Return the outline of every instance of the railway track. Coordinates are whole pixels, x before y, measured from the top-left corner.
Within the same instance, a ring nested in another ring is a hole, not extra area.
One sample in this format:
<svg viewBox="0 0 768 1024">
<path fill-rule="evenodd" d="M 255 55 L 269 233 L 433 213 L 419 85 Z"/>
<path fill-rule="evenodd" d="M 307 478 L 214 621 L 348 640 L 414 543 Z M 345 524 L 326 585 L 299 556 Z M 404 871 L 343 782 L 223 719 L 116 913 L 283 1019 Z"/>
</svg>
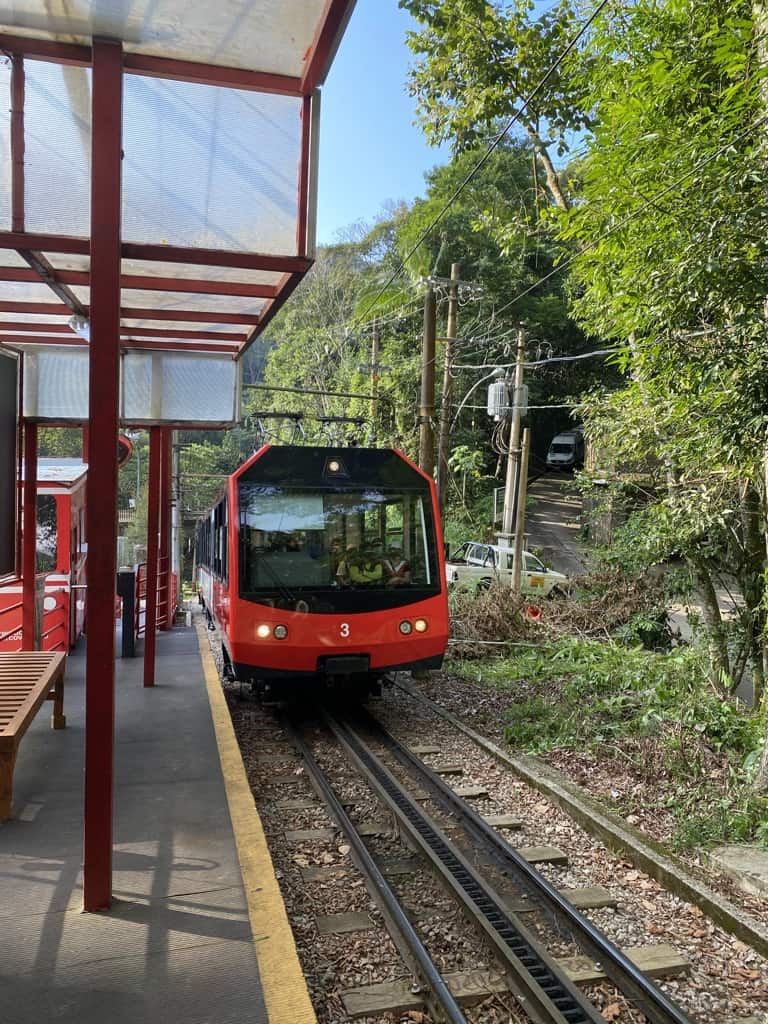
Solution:
<svg viewBox="0 0 768 1024">
<path fill-rule="evenodd" d="M 653 1024 L 690 1024 L 690 1019 L 663 994 L 625 955 L 608 940 L 430 768 L 392 736 L 368 713 L 359 709 L 353 717 L 317 711 L 361 777 L 393 815 L 402 834 L 421 853 L 492 946 L 502 967 L 508 988 L 534 1024 L 599 1023 L 605 1020 L 547 950 L 546 933 L 529 929 L 473 862 L 479 859 L 490 865 L 549 925 L 558 942 L 565 937 L 599 963 L 618 991 Z M 465 1019 L 448 986 L 350 818 L 295 722 L 286 719 L 283 724 L 294 740 L 313 785 L 346 836 L 369 890 L 378 904 L 401 956 L 418 979 L 423 999 L 434 1020 L 459 1022 Z M 463 853 L 457 838 L 446 833 L 458 828 L 472 854 Z M 428 814 L 422 805 L 425 797 L 435 806 L 435 815 Z"/>
</svg>

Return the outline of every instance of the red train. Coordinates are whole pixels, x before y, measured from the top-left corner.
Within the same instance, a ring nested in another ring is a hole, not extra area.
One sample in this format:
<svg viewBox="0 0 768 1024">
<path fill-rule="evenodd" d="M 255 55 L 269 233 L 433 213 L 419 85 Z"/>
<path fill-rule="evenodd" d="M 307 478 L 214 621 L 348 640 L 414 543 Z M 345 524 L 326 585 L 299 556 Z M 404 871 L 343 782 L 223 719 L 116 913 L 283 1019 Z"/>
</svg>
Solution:
<svg viewBox="0 0 768 1024">
<path fill-rule="evenodd" d="M 87 465 L 78 459 L 56 458 L 39 458 L 38 463 L 37 506 L 37 569 L 39 586 L 44 584 L 39 640 L 40 650 L 67 651 L 75 645 L 84 629 L 85 611 L 87 549 L 85 530 L 85 500 Z M 20 651 L 22 638 L 22 580 L 15 577 L 0 582 L 0 651 Z"/>
<path fill-rule="evenodd" d="M 225 494 L 197 527 L 195 551 L 198 592 L 209 619 L 218 622 L 222 638 L 225 674 L 264 691 L 289 683 L 321 677 L 328 682 L 373 689 L 384 676 L 398 670 L 440 668 L 447 643 L 448 617 L 442 540 L 434 482 L 400 452 L 390 449 L 287 447 L 264 446 L 229 478 Z"/>
</svg>

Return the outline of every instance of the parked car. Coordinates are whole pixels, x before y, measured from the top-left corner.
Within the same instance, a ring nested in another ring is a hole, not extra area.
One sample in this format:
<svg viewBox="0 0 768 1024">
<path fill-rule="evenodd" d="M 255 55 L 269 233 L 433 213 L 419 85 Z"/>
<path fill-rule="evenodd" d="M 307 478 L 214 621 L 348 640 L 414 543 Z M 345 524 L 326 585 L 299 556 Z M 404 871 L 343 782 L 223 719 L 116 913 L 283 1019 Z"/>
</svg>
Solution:
<svg viewBox="0 0 768 1024">
<path fill-rule="evenodd" d="M 584 439 L 583 432 L 577 428 L 556 435 L 551 441 L 547 455 L 546 462 L 548 468 L 555 469 L 573 470 L 582 466 L 584 461 Z"/>
<path fill-rule="evenodd" d="M 459 585 L 487 587 L 495 580 L 511 581 L 514 553 L 512 548 L 495 545 L 469 541 L 462 544 L 453 556 L 446 561 L 446 578 L 448 585 Z M 524 564 L 521 579 L 521 592 L 528 595 L 547 596 L 554 591 L 564 591 L 567 585 L 567 579 L 565 575 L 545 567 L 537 557 L 529 552 L 523 551 Z"/>
</svg>

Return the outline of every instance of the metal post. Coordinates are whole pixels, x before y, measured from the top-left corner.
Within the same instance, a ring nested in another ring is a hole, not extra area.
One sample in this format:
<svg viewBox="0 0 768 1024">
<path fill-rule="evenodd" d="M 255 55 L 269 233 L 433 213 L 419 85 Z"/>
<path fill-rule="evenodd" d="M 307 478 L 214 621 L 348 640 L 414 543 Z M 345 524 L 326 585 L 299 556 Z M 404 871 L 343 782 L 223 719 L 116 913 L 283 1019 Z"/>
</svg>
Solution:
<svg viewBox="0 0 768 1024">
<path fill-rule="evenodd" d="M 435 326 L 436 306 L 434 290 L 428 283 L 425 298 L 422 357 L 421 397 L 419 414 L 420 422 L 419 447 L 419 464 L 422 470 L 431 476 L 434 469 L 434 435 L 433 422 L 435 386 Z"/>
<path fill-rule="evenodd" d="M 150 427 L 150 440 L 148 486 L 147 564 L 145 608 L 144 673 L 144 687 L 154 686 L 157 612 L 159 529 L 162 427 Z"/>
<path fill-rule="evenodd" d="M 502 530 L 498 537 L 499 543 L 509 545 L 512 538 L 514 499 L 518 475 L 517 471 L 520 461 L 520 446 L 521 424 L 520 406 L 518 400 L 523 383 L 524 369 L 523 367 L 526 333 L 521 327 L 518 331 L 514 387 L 515 391 L 515 401 L 510 433 L 504 501 Z"/>
<path fill-rule="evenodd" d="M 159 582 L 161 591 L 165 596 L 165 614 L 159 617 L 159 628 L 164 631 L 168 630 L 172 627 L 171 602 L 170 523 L 171 519 L 171 430 L 164 427 L 162 431 L 161 454 L 160 508 L 159 531 Z"/>
<path fill-rule="evenodd" d="M 371 359 L 371 417 L 374 434 L 376 431 L 376 427 L 378 415 L 378 401 L 380 338 L 379 333 L 379 324 L 378 317 L 374 317 L 372 328 Z"/>
<path fill-rule="evenodd" d="M 527 478 L 530 443 L 530 428 L 524 428 L 522 440 L 522 449 L 518 479 L 516 517 L 513 561 L 512 590 L 519 595 L 521 588 L 521 583 L 525 522 L 525 507 L 527 492 Z"/>
<path fill-rule="evenodd" d="M 451 368 L 453 360 L 453 345 L 457 332 L 458 290 L 458 283 L 460 276 L 460 264 L 454 262 L 451 266 L 451 283 L 449 289 L 448 314 L 444 353 L 443 388 L 442 392 L 438 450 L 437 487 L 441 513 L 444 511 L 447 498 L 449 441 L 452 395 L 452 383 Z"/>
<path fill-rule="evenodd" d="M 115 607 L 117 520 L 117 466 L 121 244 L 122 49 L 119 43 L 95 39 L 92 46 L 90 316 L 89 379 L 89 468 L 87 480 L 88 568 L 88 636 L 86 670 L 84 850 L 84 911 L 108 908 L 111 903 L 112 863 L 114 729 Z"/>
<path fill-rule="evenodd" d="M 22 649 L 28 651 L 35 650 L 35 602 L 37 502 L 37 424 L 25 420 L 24 431 L 24 473 L 23 496 L 22 582 Z"/>
<path fill-rule="evenodd" d="M 136 574 L 134 570 L 127 567 L 121 567 L 117 574 L 117 593 L 122 599 L 122 625 L 121 658 L 133 658 L 135 654 L 135 635 L 134 630 L 135 616 Z"/>
</svg>

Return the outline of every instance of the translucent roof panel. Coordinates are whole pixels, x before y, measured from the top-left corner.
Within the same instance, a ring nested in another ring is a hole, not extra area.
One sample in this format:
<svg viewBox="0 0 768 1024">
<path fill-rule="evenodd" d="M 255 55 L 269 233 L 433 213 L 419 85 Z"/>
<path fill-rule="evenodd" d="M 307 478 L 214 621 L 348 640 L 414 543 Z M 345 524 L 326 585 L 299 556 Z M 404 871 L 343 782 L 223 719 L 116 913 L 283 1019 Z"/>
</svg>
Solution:
<svg viewBox="0 0 768 1024">
<path fill-rule="evenodd" d="M 25 67 L 25 224 L 27 231 L 80 236 L 88 236 L 90 229 L 90 166 L 91 132 L 90 125 L 91 69 L 27 60 Z"/>
<path fill-rule="evenodd" d="M 11 164 L 10 141 L 10 61 L 6 59 L 0 59 L 0 228 L 7 230 L 11 228 Z"/>
<path fill-rule="evenodd" d="M 0 330 L 7 329 L 4 325 L 8 322 L 16 322 L 23 321 L 30 326 L 35 325 L 39 325 L 42 333 L 44 333 L 46 327 L 52 324 L 58 325 L 62 324 L 66 324 L 68 319 L 71 314 L 45 314 L 4 312 L 0 312 Z"/>
<path fill-rule="evenodd" d="M 138 289 L 122 289 L 122 305 L 128 307 L 152 308 L 165 310 L 172 309 L 186 310 L 191 308 L 210 312 L 215 315 L 215 311 L 246 313 L 252 314 L 256 320 L 263 310 L 266 300 L 246 297 L 176 292 L 145 291 Z"/>
<path fill-rule="evenodd" d="M 2 281 L 0 285 L 0 299 L 6 301 L 40 303 L 49 303 L 56 300 L 48 287 L 44 283 L 28 282 Z M 4 261 L 6 253 L 1 253 L 0 262 Z"/>
<path fill-rule="evenodd" d="M 3 26 L 43 35 L 64 36 L 84 41 L 98 36 L 123 40 L 127 51 L 297 76 L 303 72 L 305 58 L 327 5 L 325 0 L 251 0 L 247 4 L 228 0 L 213 6 L 205 0 L 166 0 L 161 4 L 151 0 L 134 0 L 130 4 L 116 3 L 112 0 L 16 0 L 2 9 Z"/>
<path fill-rule="evenodd" d="M 122 273 L 128 275 L 162 277 L 185 279 L 203 279 L 209 281 L 224 281 L 277 286 L 281 281 L 284 275 L 278 272 L 249 270 L 240 268 L 218 267 L 205 265 L 130 259 L 122 259 Z M 63 257 L 56 257 L 55 261 L 58 265 Z"/>
<path fill-rule="evenodd" d="M 122 359 L 121 383 L 122 399 L 121 418 L 128 423 L 187 422 L 207 422 L 212 424 L 229 425 L 237 418 L 239 393 L 238 382 L 239 367 L 230 356 L 198 353 L 183 353 L 144 352 L 136 350 L 125 352 Z"/>
<path fill-rule="evenodd" d="M 121 322 L 121 326 L 125 331 L 134 328 L 166 331 L 175 330 L 186 332 L 193 331 L 210 333 L 215 332 L 223 332 L 227 334 L 235 334 L 243 338 L 248 332 L 248 325 L 219 324 L 213 320 L 209 323 L 182 321 L 124 319 Z M 2 322 L 0 319 L 0 331 Z"/>
<path fill-rule="evenodd" d="M 131 75 L 124 80 L 123 239 L 134 242 L 163 242 L 184 247 L 217 248 L 290 255 L 296 253 L 301 100 L 297 98 Z"/>
<path fill-rule="evenodd" d="M 192 309 L 203 312 L 209 311 L 214 319 L 217 312 L 233 312 L 258 318 L 265 306 L 267 300 L 238 296 L 176 292 L 167 292 L 136 289 L 123 289 L 121 303 L 122 307 L 135 308 L 151 308 L 161 310 L 183 310 Z M 71 290 L 82 304 L 88 306 L 90 302 L 90 288 L 83 286 L 73 286 Z M 50 302 L 50 292 L 44 291 Z M 24 285 L 21 287 L 38 287 L 34 285 Z M 10 285 L 3 284 L 3 291 Z"/>
</svg>

